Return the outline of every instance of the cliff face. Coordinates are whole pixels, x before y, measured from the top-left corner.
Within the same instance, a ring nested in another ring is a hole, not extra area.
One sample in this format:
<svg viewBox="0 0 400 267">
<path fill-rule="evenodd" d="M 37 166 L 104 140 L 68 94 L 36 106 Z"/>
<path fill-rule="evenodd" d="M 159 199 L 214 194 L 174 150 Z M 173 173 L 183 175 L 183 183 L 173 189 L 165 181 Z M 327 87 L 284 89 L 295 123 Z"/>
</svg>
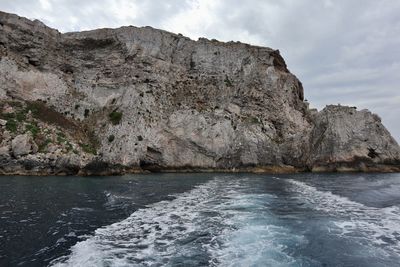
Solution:
<svg viewBox="0 0 400 267">
<path fill-rule="evenodd" d="M 289 72 L 283 59 L 277 50 L 234 42 L 224 43 L 202 39 L 194 41 L 182 36 L 150 28 L 127 27 L 61 34 L 39 22 L 0 12 L 0 97 L 1 119 L 0 172 L 5 173 L 51 174 L 64 173 L 72 174 L 113 173 L 148 170 L 247 170 L 251 171 L 344 170 L 362 170 L 395 171 L 400 169 L 400 148 L 381 123 L 379 118 L 367 111 L 357 111 L 350 107 L 329 106 L 320 112 L 309 110 L 303 98 L 303 88 L 297 78 Z"/>
</svg>

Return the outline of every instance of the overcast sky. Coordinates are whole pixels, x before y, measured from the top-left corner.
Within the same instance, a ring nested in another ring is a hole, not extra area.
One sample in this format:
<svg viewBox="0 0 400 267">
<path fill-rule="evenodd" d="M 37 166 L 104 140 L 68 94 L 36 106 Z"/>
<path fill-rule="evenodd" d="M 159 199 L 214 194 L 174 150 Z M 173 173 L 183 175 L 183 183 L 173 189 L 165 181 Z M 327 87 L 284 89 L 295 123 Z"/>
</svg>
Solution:
<svg viewBox="0 0 400 267">
<path fill-rule="evenodd" d="M 148 25 L 177 33 L 181 33 L 196 40 L 200 37 L 213 38 L 223 41 L 236 40 L 247 43 L 271 47 L 280 50 L 286 61 L 290 70 L 303 82 L 306 98 L 311 102 L 311 106 L 320 109 L 327 104 L 344 104 L 369 109 L 381 116 L 385 125 L 399 142 L 400 140 L 400 1 L 392 0 L 227 0 L 146 0 L 0 0 L 0 10 L 43 21 L 46 24 L 63 32 L 93 29 L 101 27 L 117 27 L 125 25 L 144 26 Z"/>
</svg>

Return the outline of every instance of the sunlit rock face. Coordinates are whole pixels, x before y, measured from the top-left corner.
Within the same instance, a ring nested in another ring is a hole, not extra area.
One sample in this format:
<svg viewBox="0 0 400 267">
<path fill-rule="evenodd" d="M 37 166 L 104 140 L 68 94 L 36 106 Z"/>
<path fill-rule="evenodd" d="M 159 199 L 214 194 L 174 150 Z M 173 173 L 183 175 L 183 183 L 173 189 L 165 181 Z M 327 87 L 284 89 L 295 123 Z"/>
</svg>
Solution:
<svg viewBox="0 0 400 267">
<path fill-rule="evenodd" d="M 304 98 L 302 84 L 288 69 L 278 50 L 235 42 L 224 43 L 213 40 L 201 39 L 194 41 L 183 36 L 147 27 L 127 27 L 62 34 L 38 21 L 33 21 L 0 11 L 0 86 L 1 118 L 9 123 L 1 127 L 2 140 L 1 147 L 2 173 L 53 174 L 106 174 L 148 170 L 157 171 L 237 171 L 241 170 L 279 172 L 305 171 L 368 170 L 394 171 L 399 169 L 400 148 L 376 115 L 349 107 L 329 106 L 320 112 L 309 110 Z M 21 134 L 32 135 L 32 145 L 39 147 L 25 155 L 15 156 L 10 147 L 14 139 Z"/>
</svg>

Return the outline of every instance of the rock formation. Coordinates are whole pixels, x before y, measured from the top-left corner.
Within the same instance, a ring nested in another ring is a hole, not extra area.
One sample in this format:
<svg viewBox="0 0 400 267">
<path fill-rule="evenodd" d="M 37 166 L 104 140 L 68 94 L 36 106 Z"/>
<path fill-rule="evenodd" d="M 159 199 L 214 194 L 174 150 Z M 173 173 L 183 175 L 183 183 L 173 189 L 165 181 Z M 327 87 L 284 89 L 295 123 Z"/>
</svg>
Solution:
<svg viewBox="0 0 400 267">
<path fill-rule="evenodd" d="M 282 172 L 309 171 L 400 171 L 400 148 L 377 116 L 365 110 L 359 111 L 352 107 L 330 106 L 319 112 L 309 109 L 304 97 L 302 84 L 288 69 L 278 50 L 235 42 L 224 43 L 202 38 L 197 41 L 175 34 L 147 27 L 126 27 L 62 34 L 38 21 L 33 21 L 0 11 L 0 123 L 0 172 L 4 174 L 112 174 L 141 171 L 249 171 Z"/>
</svg>

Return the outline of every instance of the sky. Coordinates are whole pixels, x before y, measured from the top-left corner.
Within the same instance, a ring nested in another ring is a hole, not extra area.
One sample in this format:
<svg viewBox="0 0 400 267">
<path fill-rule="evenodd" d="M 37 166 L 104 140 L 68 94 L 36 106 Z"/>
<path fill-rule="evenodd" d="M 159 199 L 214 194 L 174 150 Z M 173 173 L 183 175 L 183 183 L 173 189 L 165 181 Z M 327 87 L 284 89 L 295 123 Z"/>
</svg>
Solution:
<svg viewBox="0 0 400 267">
<path fill-rule="evenodd" d="M 279 49 L 285 59 L 289 69 L 301 80 L 305 89 L 305 95 L 312 107 L 321 109 L 328 104 L 338 104 L 356 106 L 359 110 L 367 108 L 381 117 L 384 124 L 399 142 L 400 136 L 400 1 L 392 0 L 214 0 L 34 0 L 0 0 L 0 10 L 13 13 L 32 19 L 38 19 L 62 32 L 86 30 L 107 27 L 113 28 L 127 25 L 142 26 L 150 26 L 182 34 L 196 40 L 201 37 L 223 41 L 237 41 Z"/>
</svg>

